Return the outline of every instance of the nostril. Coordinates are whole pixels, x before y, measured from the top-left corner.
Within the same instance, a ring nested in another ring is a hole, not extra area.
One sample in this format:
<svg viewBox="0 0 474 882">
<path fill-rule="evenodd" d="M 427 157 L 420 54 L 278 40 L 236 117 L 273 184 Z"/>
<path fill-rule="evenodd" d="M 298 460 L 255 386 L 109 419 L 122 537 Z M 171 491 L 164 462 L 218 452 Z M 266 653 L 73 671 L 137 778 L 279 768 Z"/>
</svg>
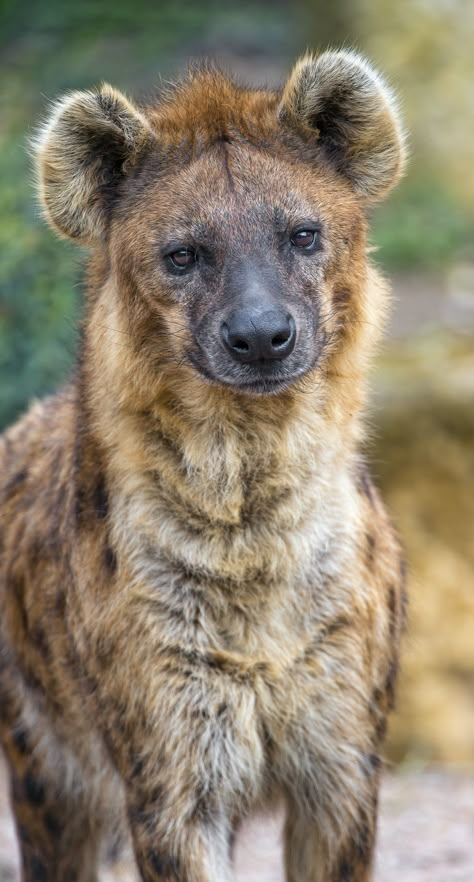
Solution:
<svg viewBox="0 0 474 882">
<path fill-rule="evenodd" d="M 288 331 L 280 332 L 271 339 L 271 344 L 273 348 L 278 348 L 287 343 L 291 335 L 291 329 L 286 330 Z"/>
<path fill-rule="evenodd" d="M 250 347 L 246 341 L 240 338 L 231 341 L 232 348 L 238 351 L 243 353 L 248 352 Z"/>
</svg>

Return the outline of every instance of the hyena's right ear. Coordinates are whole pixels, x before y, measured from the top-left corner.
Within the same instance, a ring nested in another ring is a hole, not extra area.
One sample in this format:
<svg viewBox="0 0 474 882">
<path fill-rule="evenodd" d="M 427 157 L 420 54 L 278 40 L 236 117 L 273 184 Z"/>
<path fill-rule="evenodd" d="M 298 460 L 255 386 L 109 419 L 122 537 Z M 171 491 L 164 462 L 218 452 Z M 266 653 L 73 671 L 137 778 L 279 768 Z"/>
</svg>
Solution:
<svg viewBox="0 0 474 882">
<path fill-rule="evenodd" d="M 74 239 L 89 242 L 103 238 L 107 231 L 110 209 L 125 170 L 135 161 L 153 135 L 146 117 L 118 91 L 106 84 L 96 91 L 75 92 L 60 100 L 50 118 L 34 142 L 39 170 L 40 195 L 47 218 L 61 234 Z"/>
<path fill-rule="evenodd" d="M 322 152 L 337 171 L 349 181 L 355 191 L 366 203 L 382 198 L 398 180 L 403 172 L 406 156 L 404 133 L 395 97 L 382 78 L 363 57 L 349 50 L 334 51 L 330 50 L 317 57 L 309 54 L 300 59 L 293 70 L 284 88 L 279 110 L 280 123 L 306 133 L 309 140 L 319 144 Z"/>
</svg>

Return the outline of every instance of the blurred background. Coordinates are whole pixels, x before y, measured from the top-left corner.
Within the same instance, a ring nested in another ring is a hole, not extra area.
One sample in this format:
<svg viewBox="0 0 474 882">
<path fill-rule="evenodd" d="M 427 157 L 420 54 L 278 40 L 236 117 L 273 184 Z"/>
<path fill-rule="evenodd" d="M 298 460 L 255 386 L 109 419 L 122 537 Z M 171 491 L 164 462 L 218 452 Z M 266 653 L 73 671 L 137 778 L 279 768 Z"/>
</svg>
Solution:
<svg viewBox="0 0 474 882">
<path fill-rule="evenodd" d="M 378 250 L 374 259 L 393 279 L 394 305 L 391 327 L 375 367 L 369 453 L 376 476 L 404 540 L 410 567 L 410 631 L 405 646 L 398 710 L 392 721 L 387 751 L 389 760 L 406 770 L 474 765 L 474 135 L 474 3 L 469 0 L 293 0 L 260 0 L 254 3 L 177 0 L 78 0 L 70 5 L 62 0 L 0 0 L 0 428 L 16 418 L 32 398 L 54 389 L 66 378 L 74 359 L 81 302 L 82 257 L 74 246 L 56 239 L 42 221 L 35 199 L 27 142 L 52 100 L 64 90 L 91 86 L 105 79 L 138 98 L 148 98 L 161 80 L 175 78 L 189 60 L 209 55 L 246 82 L 281 84 L 297 54 L 307 48 L 323 49 L 330 45 L 356 47 L 369 56 L 400 94 L 410 136 L 411 161 L 405 180 L 388 201 L 372 212 L 372 243 Z"/>
</svg>

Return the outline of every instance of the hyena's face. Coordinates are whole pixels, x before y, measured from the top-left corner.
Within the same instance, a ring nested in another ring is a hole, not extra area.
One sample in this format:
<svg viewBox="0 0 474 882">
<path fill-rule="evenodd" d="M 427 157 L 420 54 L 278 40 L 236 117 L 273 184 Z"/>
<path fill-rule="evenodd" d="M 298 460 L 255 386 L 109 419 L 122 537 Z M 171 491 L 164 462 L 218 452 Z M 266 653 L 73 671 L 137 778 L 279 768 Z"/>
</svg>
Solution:
<svg viewBox="0 0 474 882">
<path fill-rule="evenodd" d="M 198 72 L 156 106 L 141 112 L 108 86 L 97 93 L 76 93 L 62 102 L 39 142 L 42 194 L 48 216 L 62 232 L 75 238 L 100 241 L 108 253 L 108 262 L 126 328 L 149 367 L 157 372 L 167 368 L 191 370 L 206 382 L 223 385 L 248 394 L 276 394 L 324 363 L 364 276 L 365 204 L 388 190 L 400 172 L 402 153 L 400 133 L 388 90 L 363 60 L 343 51 L 299 62 L 282 93 L 239 90 L 219 73 Z"/>
<path fill-rule="evenodd" d="M 146 310 L 146 344 L 172 363 L 190 366 L 207 382 L 219 383 L 250 394 L 276 393 L 322 363 L 333 339 L 335 283 L 337 295 L 354 259 L 360 262 L 364 240 L 362 215 L 348 188 L 326 172 L 320 173 L 243 145 L 221 140 L 207 149 L 193 162 L 154 180 L 146 162 L 137 178 L 132 180 L 112 223 L 113 252 L 117 279 L 127 278 Z M 143 180 L 148 180 L 145 197 L 137 199 Z M 128 316 L 129 327 L 136 327 L 133 315 Z M 133 300 L 128 299 L 130 313 L 135 309 Z"/>
</svg>

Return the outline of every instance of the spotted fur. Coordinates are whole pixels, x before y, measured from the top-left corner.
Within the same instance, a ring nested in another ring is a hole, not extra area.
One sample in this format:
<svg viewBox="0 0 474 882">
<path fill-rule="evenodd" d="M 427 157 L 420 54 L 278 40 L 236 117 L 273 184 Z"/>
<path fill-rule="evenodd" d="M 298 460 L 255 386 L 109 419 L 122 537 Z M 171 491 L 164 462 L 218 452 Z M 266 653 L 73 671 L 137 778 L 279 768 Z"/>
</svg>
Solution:
<svg viewBox="0 0 474 882">
<path fill-rule="evenodd" d="M 231 879 L 230 842 L 242 816 L 282 798 L 286 806 L 285 856 L 288 882 L 366 882 L 370 879 L 381 749 L 387 713 L 392 708 L 404 611 L 403 577 L 398 542 L 360 454 L 366 366 L 385 314 L 387 286 L 366 258 L 365 204 L 396 181 L 402 161 L 402 141 L 389 93 L 365 62 L 343 51 L 300 61 L 282 92 L 243 89 L 212 68 L 193 71 L 153 105 L 139 109 L 110 87 L 70 96 L 60 102 L 38 140 L 40 190 L 47 218 L 64 234 L 92 245 L 83 338 L 76 373 L 67 388 L 33 407 L 0 441 L 1 489 L 0 649 L 1 735 L 11 771 L 11 789 L 26 882 L 93 882 L 106 829 L 127 820 L 142 880 L 152 882 L 224 882 Z M 307 359 L 296 378 L 274 393 L 250 394 L 239 388 L 235 366 L 223 382 L 217 375 L 224 357 L 213 336 L 213 317 L 225 300 L 228 262 L 252 258 L 246 277 L 251 285 L 272 250 L 268 229 L 283 237 L 282 217 L 303 215 L 318 211 L 323 245 L 314 260 L 274 257 L 283 288 L 308 322 Z M 161 251 L 165 228 L 183 235 L 190 226 L 212 252 L 204 282 L 176 280 L 165 268 Z M 205 339 L 206 367 L 195 362 L 199 339 Z"/>
</svg>

